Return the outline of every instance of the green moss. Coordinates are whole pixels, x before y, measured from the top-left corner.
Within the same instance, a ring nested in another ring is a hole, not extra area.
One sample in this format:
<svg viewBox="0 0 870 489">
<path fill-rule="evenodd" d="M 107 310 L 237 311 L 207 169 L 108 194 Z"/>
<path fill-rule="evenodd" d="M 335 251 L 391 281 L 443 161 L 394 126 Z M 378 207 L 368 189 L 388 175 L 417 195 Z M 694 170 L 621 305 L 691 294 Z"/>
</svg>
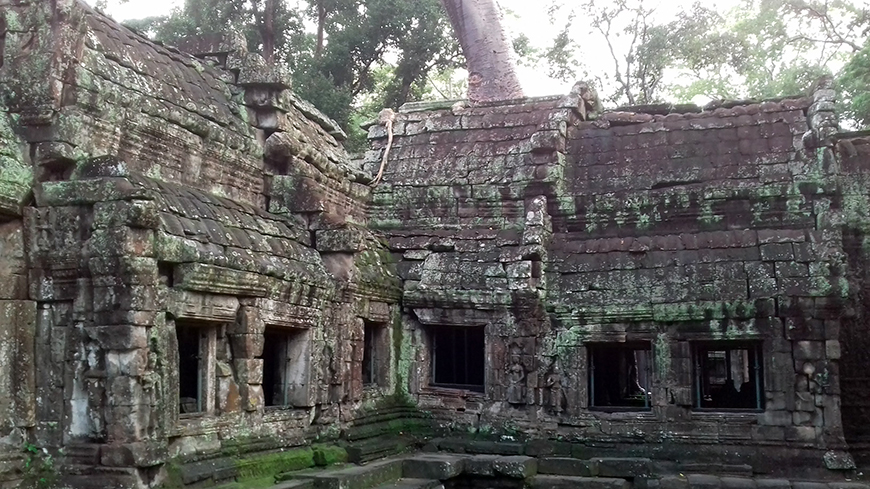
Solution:
<svg viewBox="0 0 870 489">
<path fill-rule="evenodd" d="M 313 457 L 314 463 L 318 466 L 326 466 L 348 462 L 348 453 L 344 448 L 336 446 L 315 446 L 313 449 Z"/>
<path fill-rule="evenodd" d="M 236 462 L 236 468 L 238 472 L 237 481 L 253 480 L 276 475 L 283 472 L 300 470 L 315 466 L 314 451 L 307 447 L 282 451 L 243 459 Z"/>
<path fill-rule="evenodd" d="M 660 333 L 656 337 L 654 346 L 655 350 L 653 354 L 655 359 L 654 365 L 658 379 L 666 379 L 671 371 L 671 359 L 670 340 L 667 334 Z"/>
<path fill-rule="evenodd" d="M 23 147 L 13 130 L 13 122 L 10 117 L 5 111 L 5 107 L 0 107 L 0 208 L 18 214 L 21 206 L 30 193 L 34 178 L 32 169 L 23 152 Z"/>
</svg>

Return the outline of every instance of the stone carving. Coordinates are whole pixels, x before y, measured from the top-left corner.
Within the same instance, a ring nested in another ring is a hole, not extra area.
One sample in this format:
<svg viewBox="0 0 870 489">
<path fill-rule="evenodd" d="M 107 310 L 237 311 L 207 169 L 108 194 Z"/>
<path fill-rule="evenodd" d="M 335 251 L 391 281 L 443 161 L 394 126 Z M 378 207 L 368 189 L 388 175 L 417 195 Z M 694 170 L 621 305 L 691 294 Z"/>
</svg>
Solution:
<svg viewBox="0 0 870 489">
<path fill-rule="evenodd" d="M 508 379 L 509 383 L 507 393 L 507 399 L 509 403 L 518 405 L 527 403 L 526 394 L 526 373 L 522 359 L 522 348 L 516 344 L 510 346 L 510 363 L 508 367 Z"/>
<path fill-rule="evenodd" d="M 558 358 L 554 356 L 544 377 L 544 397 L 543 404 L 552 414 L 559 415 L 567 408 L 567 398 L 563 389 L 562 380 L 562 372 L 560 367 Z"/>
</svg>

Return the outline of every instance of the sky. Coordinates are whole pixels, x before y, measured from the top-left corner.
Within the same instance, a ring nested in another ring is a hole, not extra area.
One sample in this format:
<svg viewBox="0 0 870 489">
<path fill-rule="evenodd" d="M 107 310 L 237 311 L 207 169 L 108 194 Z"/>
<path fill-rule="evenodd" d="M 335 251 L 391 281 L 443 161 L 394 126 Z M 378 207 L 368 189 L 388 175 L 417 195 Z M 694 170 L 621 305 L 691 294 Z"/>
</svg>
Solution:
<svg viewBox="0 0 870 489">
<path fill-rule="evenodd" d="M 527 0 L 497 0 L 499 5 L 510 14 L 505 16 L 504 23 L 510 37 L 524 34 L 528 36 L 534 46 L 545 47 L 556 33 L 549 19 L 546 7 L 548 0 L 538 0 L 534 3 Z M 128 0 L 124 3 L 120 0 L 109 0 L 107 13 L 119 21 L 168 14 L 173 8 L 183 5 L 183 0 Z M 526 95 L 535 96 L 567 93 L 573 83 L 550 79 L 542 68 L 520 66 L 517 71 Z M 606 50 L 606 46 L 596 41 L 595 36 L 585 36 L 590 41 L 583 46 L 584 58 L 591 70 L 609 70 L 611 61 L 602 55 Z M 655 9 L 656 14 L 667 18 L 678 12 L 681 8 L 688 7 L 697 0 L 647 0 L 646 5 Z M 737 4 L 738 0 L 705 0 L 705 6 L 727 8 Z M 586 33 L 578 33 L 574 36 L 582 39 Z M 565 0 L 567 5 L 581 0 Z M 577 79 L 582 78 L 578 72 Z"/>
</svg>

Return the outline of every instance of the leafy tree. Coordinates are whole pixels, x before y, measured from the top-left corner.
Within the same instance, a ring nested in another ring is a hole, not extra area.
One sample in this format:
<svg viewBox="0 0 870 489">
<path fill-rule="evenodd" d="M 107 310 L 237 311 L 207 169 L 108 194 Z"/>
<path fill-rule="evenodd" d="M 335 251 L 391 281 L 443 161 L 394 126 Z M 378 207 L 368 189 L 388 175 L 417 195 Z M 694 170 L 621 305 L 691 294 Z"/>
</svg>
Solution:
<svg viewBox="0 0 870 489">
<path fill-rule="evenodd" d="M 309 0 L 291 8 L 285 0 L 185 0 L 184 6 L 163 17 L 155 17 L 128 22 L 130 26 L 170 44 L 182 37 L 231 29 L 242 32 L 247 40 L 249 50 L 262 53 L 268 61 L 286 65 L 294 75 L 294 90 L 340 124 L 351 136 L 350 149 L 357 149 L 364 136 L 355 121 L 370 114 L 361 114 L 358 102 L 376 88 L 376 73 L 379 69 L 381 78 L 388 73 L 389 81 L 378 86 L 377 102 L 385 106 L 395 107 L 421 96 L 430 73 L 455 67 L 461 58 L 458 46 L 451 35 L 448 22 L 437 0 Z"/>
<path fill-rule="evenodd" d="M 870 127 L 870 40 L 868 40 L 863 48 L 854 55 L 845 67 L 837 82 L 843 97 L 847 102 L 843 111 L 846 117 L 862 127 Z"/>
<path fill-rule="evenodd" d="M 606 47 L 610 68 L 597 77 L 604 99 L 616 104 L 645 104 L 667 99 L 686 101 L 698 96 L 713 99 L 772 97 L 804 92 L 821 75 L 835 73 L 865 45 L 870 25 L 870 15 L 866 6 L 847 0 L 742 0 L 738 6 L 726 12 L 720 12 L 697 3 L 670 19 L 664 19 L 642 0 L 590 0 L 578 7 L 569 8 L 560 0 L 555 0 L 551 9 L 570 26 L 574 18 L 583 19 Z M 559 55 L 544 58 L 550 65 L 561 69 L 577 44 L 565 35 L 576 30 L 565 30 L 555 37 L 552 50 Z"/>
</svg>

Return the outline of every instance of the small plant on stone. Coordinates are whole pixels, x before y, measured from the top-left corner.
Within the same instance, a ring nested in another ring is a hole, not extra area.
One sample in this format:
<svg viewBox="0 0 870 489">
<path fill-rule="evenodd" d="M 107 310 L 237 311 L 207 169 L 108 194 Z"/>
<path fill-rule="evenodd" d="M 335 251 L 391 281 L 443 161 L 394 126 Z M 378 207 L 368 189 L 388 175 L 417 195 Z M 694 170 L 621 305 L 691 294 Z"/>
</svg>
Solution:
<svg viewBox="0 0 870 489">
<path fill-rule="evenodd" d="M 30 443 L 24 445 L 25 459 L 23 468 L 24 478 L 22 487 L 29 489 L 47 489 L 53 487 L 57 479 L 57 473 L 55 469 L 53 456 L 44 448 L 40 448 Z"/>
</svg>

